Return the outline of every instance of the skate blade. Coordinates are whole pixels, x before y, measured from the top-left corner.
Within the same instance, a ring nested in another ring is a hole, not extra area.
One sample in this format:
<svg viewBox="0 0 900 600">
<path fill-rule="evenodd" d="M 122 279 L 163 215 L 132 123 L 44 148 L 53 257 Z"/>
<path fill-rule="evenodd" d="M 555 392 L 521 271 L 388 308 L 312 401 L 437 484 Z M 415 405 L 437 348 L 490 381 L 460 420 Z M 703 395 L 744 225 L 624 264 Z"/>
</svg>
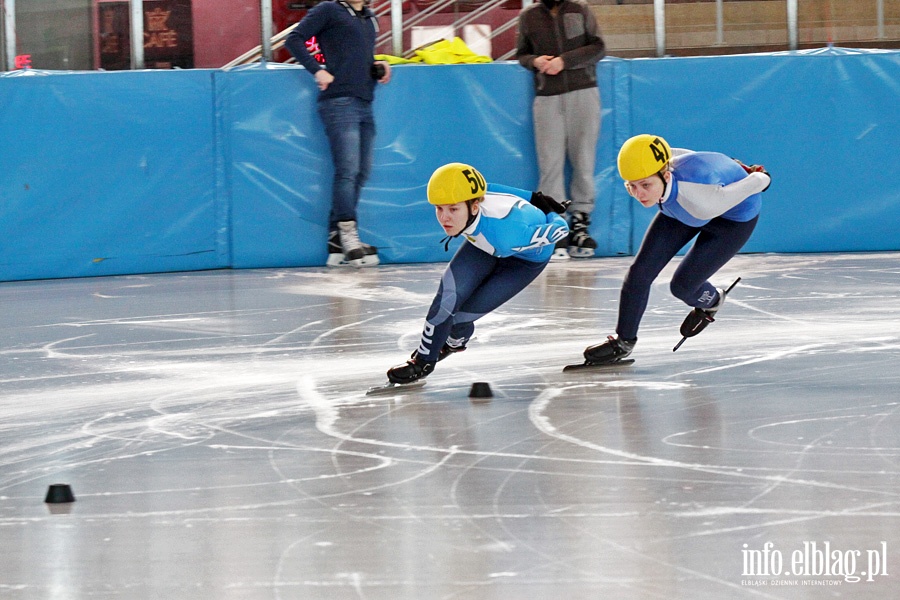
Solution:
<svg viewBox="0 0 900 600">
<path fill-rule="evenodd" d="M 574 246 L 570 246 L 568 249 L 568 254 L 573 258 L 590 258 L 595 256 L 595 249 L 589 248 L 585 248 Z"/>
<path fill-rule="evenodd" d="M 563 368 L 563 372 L 567 372 L 583 370 L 608 370 L 617 367 L 630 365 L 636 361 L 633 359 L 623 359 L 608 363 L 592 364 L 587 363 L 567 365 Z"/>
<path fill-rule="evenodd" d="M 386 395 L 404 393 L 404 392 L 422 388 L 426 383 L 424 380 L 414 382 L 405 384 L 389 383 L 379 386 L 372 387 L 367 390 L 366 395 Z"/>
<path fill-rule="evenodd" d="M 330 253 L 326 262 L 326 266 L 335 267 L 370 267 L 380 265 L 380 260 L 377 254 L 367 254 L 364 258 L 353 261 L 349 261 L 345 260 L 344 255 L 339 253 Z"/>
</svg>

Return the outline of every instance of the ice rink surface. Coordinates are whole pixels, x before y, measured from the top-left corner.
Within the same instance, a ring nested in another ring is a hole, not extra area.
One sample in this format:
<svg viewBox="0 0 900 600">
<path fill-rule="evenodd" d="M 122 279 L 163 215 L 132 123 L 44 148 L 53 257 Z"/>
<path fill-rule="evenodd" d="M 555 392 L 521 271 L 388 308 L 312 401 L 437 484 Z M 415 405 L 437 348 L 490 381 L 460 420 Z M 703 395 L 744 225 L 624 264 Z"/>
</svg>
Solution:
<svg viewBox="0 0 900 600">
<path fill-rule="evenodd" d="M 619 288 L 631 258 L 598 259 L 553 265 L 520 296 L 479 322 L 468 351 L 441 362 L 423 389 L 374 398 L 364 393 L 413 350 L 444 264 L 387 266 L 364 270 L 288 269 L 205 272 L 11 283 L 1 285 L 3 335 L 0 386 L 0 597 L 7 599 L 513 599 L 897 599 L 900 581 L 900 254 L 739 255 L 712 280 L 721 287 L 742 276 L 714 324 L 672 353 L 686 308 L 667 291 L 672 265 L 657 279 L 631 366 L 604 372 L 561 372 L 614 329 Z M 77 502 L 45 505 L 44 494 L 53 483 L 71 484 Z M 495 397 L 473 402 L 467 393 L 475 381 L 489 382 Z"/>
</svg>

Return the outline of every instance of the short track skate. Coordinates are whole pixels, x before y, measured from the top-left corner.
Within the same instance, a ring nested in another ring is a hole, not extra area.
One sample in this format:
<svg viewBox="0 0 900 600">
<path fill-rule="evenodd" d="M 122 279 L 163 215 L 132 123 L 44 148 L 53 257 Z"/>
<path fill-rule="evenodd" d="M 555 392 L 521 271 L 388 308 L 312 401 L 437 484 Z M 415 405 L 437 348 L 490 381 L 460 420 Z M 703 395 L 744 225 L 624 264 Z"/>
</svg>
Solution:
<svg viewBox="0 0 900 600">
<path fill-rule="evenodd" d="M 714 317 L 711 315 L 707 317 L 705 322 L 701 321 L 698 325 L 702 325 L 694 332 L 687 335 L 683 335 L 682 339 L 677 343 L 673 349 L 673 352 L 677 351 L 688 338 L 698 334 L 710 323 L 715 321 Z M 721 302 L 724 302 L 725 298 L 732 289 L 742 280 L 739 276 L 727 289 L 722 292 L 722 296 Z"/>
<path fill-rule="evenodd" d="M 404 393 L 410 391 L 416 390 L 421 388 L 426 384 L 426 380 L 420 380 L 409 383 L 401 384 L 388 382 L 388 383 L 382 385 L 369 388 L 366 393 L 367 396 L 380 395 L 392 395 Z"/>
<path fill-rule="evenodd" d="M 635 359 L 626 358 L 624 359 L 620 359 L 605 363 L 589 363 L 573 364 L 567 365 L 563 368 L 563 372 L 568 372 L 586 370 L 612 370 L 618 367 L 627 366 L 635 362 Z"/>
</svg>

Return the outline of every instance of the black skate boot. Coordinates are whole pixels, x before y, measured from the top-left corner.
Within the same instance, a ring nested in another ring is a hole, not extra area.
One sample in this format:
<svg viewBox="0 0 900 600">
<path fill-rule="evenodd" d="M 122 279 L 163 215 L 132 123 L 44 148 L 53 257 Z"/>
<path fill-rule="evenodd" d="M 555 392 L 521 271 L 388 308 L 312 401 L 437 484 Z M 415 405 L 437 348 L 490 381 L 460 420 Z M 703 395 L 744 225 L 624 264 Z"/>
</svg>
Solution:
<svg viewBox="0 0 900 600">
<path fill-rule="evenodd" d="M 705 329 L 709 324 L 715 321 L 715 316 L 724 303 L 726 298 L 733 288 L 742 280 L 739 276 L 727 289 L 716 288 L 719 295 L 719 298 L 714 306 L 707 308 L 694 308 L 687 316 L 681 325 L 680 330 L 682 338 L 673 348 L 673 352 L 678 350 L 685 341 L 690 337 L 695 336 Z"/>
<path fill-rule="evenodd" d="M 346 262 L 338 230 L 333 230 L 329 232 L 328 243 L 328 251 L 327 266 L 348 266 L 349 263 Z M 363 266 L 373 266 L 379 264 L 378 249 L 374 246 L 361 242 L 361 246 L 365 254 L 363 260 Z"/>
<path fill-rule="evenodd" d="M 439 354 L 438 361 L 442 360 L 448 356 L 454 353 L 462 352 L 466 350 L 466 344 L 468 340 L 464 339 L 459 339 L 449 338 L 442 347 Z"/>
<path fill-rule="evenodd" d="M 725 301 L 726 293 L 723 289 L 716 288 L 720 298 L 715 305 L 709 308 L 694 308 L 686 317 L 680 327 L 680 334 L 685 338 L 692 337 L 698 334 L 702 331 L 711 323 L 715 321 L 714 317 Z"/>
<path fill-rule="evenodd" d="M 467 339 L 457 339 L 449 338 L 443 345 L 439 352 L 437 361 L 441 361 L 452 354 L 465 351 Z M 418 360 L 419 356 L 418 349 L 411 354 L 411 359 Z"/>
<path fill-rule="evenodd" d="M 584 352 L 585 364 L 590 366 L 599 365 L 612 364 L 620 362 L 631 354 L 636 343 L 637 339 L 631 340 L 624 340 L 617 337 L 619 336 L 608 336 L 606 342 L 588 347 Z"/>
<path fill-rule="evenodd" d="M 605 342 L 588 347 L 584 352 L 584 363 L 567 365 L 563 368 L 564 372 L 610 368 L 633 364 L 634 360 L 627 358 L 631 353 L 638 339 L 624 340 L 616 336 L 608 336 Z"/>
<path fill-rule="evenodd" d="M 405 363 L 391 368 L 387 372 L 387 376 L 390 383 L 395 384 L 408 384 L 413 383 L 428 376 L 434 369 L 436 363 L 422 360 L 415 351 L 412 357 Z"/>
<path fill-rule="evenodd" d="M 597 246 L 596 241 L 589 236 L 590 217 L 587 213 L 581 212 L 574 212 L 572 215 L 568 251 L 569 255 L 574 258 L 588 258 L 594 256 Z"/>
</svg>

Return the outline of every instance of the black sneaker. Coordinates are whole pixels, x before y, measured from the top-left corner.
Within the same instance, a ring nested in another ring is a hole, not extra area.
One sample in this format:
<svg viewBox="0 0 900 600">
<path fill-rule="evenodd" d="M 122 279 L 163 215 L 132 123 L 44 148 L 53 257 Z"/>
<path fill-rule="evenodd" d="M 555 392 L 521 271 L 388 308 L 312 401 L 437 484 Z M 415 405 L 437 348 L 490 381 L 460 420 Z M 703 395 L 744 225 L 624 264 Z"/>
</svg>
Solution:
<svg viewBox="0 0 900 600">
<path fill-rule="evenodd" d="M 340 242 L 339 233 L 336 229 L 329 232 L 328 243 L 328 251 L 329 255 L 334 254 L 339 254 L 343 257 L 343 251 Z M 367 256 L 377 256 L 378 248 L 363 242 L 360 243 L 364 251 Z"/>
<path fill-rule="evenodd" d="M 556 243 L 553 254 L 551 256 L 549 260 L 555 262 L 568 260 L 571 258 L 568 251 L 569 241 L 569 236 L 567 236 Z"/>
<path fill-rule="evenodd" d="M 588 258 L 594 256 L 597 246 L 596 242 L 589 234 L 590 218 L 588 214 L 584 212 L 573 212 L 571 222 L 571 231 L 568 242 L 568 251 L 569 255 L 575 258 Z"/>
<path fill-rule="evenodd" d="M 341 243 L 340 232 L 336 230 L 329 231 L 328 244 L 328 251 L 327 266 L 374 266 L 380 263 L 377 251 L 377 247 L 361 242 L 359 244 L 364 253 L 363 258 L 354 263 L 348 260 L 345 254 Z"/>
</svg>

